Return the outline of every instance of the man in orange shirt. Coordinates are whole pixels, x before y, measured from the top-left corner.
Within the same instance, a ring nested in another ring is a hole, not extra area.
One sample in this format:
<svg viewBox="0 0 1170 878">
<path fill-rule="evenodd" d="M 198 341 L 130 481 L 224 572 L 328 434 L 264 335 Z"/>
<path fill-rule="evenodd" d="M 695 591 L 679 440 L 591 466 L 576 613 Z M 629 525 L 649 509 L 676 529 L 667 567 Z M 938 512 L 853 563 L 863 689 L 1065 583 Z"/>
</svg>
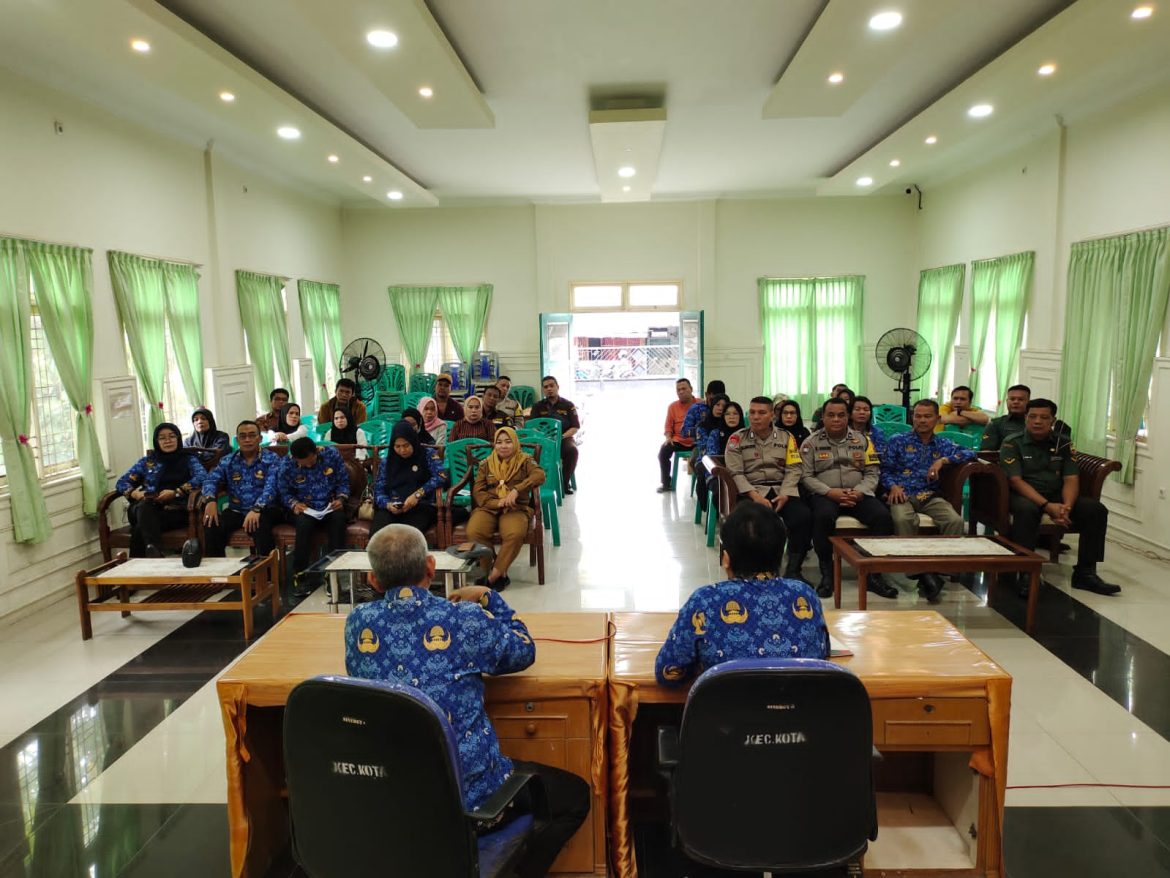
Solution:
<svg viewBox="0 0 1170 878">
<path fill-rule="evenodd" d="M 671 459 L 676 451 L 687 451 L 693 448 L 694 440 L 683 435 L 683 426 L 688 411 L 696 402 L 691 384 L 687 378 L 680 378 L 676 383 L 677 401 L 669 404 L 664 427 L 664 440 L 658 455 L 661 477 L 661 484 L 657 490 L 660 493 L 672 492 L 673 488 L 671 480 Z"/>
</svg>

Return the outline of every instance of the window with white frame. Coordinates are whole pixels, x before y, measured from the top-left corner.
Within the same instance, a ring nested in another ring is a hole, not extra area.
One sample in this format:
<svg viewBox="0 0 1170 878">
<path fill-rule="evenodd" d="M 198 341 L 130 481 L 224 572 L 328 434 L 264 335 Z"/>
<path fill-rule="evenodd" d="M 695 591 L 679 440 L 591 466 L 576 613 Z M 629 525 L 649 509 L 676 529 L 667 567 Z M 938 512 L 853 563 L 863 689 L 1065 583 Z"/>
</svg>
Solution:
<svg viewBox="0 0 1170 878">
<path fill-rule="evenodd" d="M 442 314 L 441 310 L 437 308 L 433 320 L 431 337 L 424 363 L 424 371 L 433 374 L 439 374 L 442 363 L 459 361 L 459 357 L 456 351 L 448 328 Z M 486 349 L 486 333 L 481 336 L 478 349 L 482 350 Z"/>
<path fill-rule="evenodd" d="M 619 283 L 575 283 L 570 286 L 570 307 L 572 311 L 642 311 L 651 310 L 678 311 L 681 307 L 681 282 L 623 282 Z"/>
<path fill-rule="evenodd" d="M 188 398 L 182 380 L 168 323 L 164 322 L 164 331 L 166 362 L 163 390 L 163 408 L 164 420 L 175 423 L 184 435 L 192 431 L 188 429 L 194 404 Z M 149 427 L 149 409 L 158 402 L 149 400 L 140 381 L 138 387 L 140 402 L 140 420 L 144 436 L 149 440 L 153 432 Z M 124 349 L 127 353 L 129 371 L 135 374 L 132 361 L 129 356 L 129 340 L 124 335 Z"/>
</svg>

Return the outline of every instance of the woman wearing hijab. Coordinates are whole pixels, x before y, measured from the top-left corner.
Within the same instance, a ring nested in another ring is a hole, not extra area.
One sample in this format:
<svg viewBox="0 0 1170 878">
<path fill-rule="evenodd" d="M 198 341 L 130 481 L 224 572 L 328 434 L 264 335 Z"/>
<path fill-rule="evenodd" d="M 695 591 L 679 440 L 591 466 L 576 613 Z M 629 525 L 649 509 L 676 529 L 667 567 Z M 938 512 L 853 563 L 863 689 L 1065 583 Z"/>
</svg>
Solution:
<svg viewBox="0 0 1170 878">
<path fill-rule="evenodd" d="M 804 425 L 799 404 L 794 400 L 785 400 L 777 410 L 777 426 L 785 430 L 792 436 L 799 447 L 810 434 L 809 429 Z"/>
<path fill-rule="evenodd" d="M 493 426 L 483 418 L 483 407 L 482 400 L 476 396 L 470 396 L 463 403 L 463 418 L 455 423 L 448 434 L 447 441 L 451 442 L 461 439 L 477 438 L 489 442 L 493 440 L 494 434 Z"/>
<path fill-rule="evenodd" d="M 447 480 L 447 474 L 437 452 L 433 448 L 425 447 L 409 422 L 404 420 L 396 423 L 391 431 L 390 448 L 385 459 L 381 462 L 374 492 L 375 514 L 371 525 L 370 536 L 390 523 L 406 524 L 424 533 L 436 524 L 437 514 L 435 503 L 435 490 L 443 486 Z"/>
<path fill-rule="evenodd" d="M 446 445 L 448 429 L 446 421 L 439 417 L 437 402 L 433 397 L 426 396 L 419 400 L 418 407 L 423 419 L 422 427 L 433 439 L 433 445 L 440 447 Z"/>
<path fill-rule="evenodd" d="M 531 502 L 531 491 L 545 482 L 545 473 L 530 456 L 523 452 L 515 429 L 503 426 L 495 432 L 492 453 L 478 465 L 472 491 L 473 509 L 466 530 L 469 540 L 490 546 L 497 533 L 502 543 L 494 562 L 485 558 L 483 563 L 490 568 L 481 583 L 499 592 L 511 582 L 506 573 L 523 546 L 534 512 Z"/>
<path fill-rule="evenodd" d="M 728 440 L 732 434 L 746 427 L 742 408 L 739 403 L 732 401 L 726 404 L 720 423 L 716 428 L 708 432 L 704 453 L 708 455 L 720 456 L 724 454 Z"/>
<path fill-rule="evenodd" d="M 725 408 L 730 400 L 726 394 L 715 394 L 707 411 L 695 429 L 694 451 L 689 459 L 689 469 L 697 475 L 696 484 L 696 498 L 700 510 L 706 512 L 708 499 L 708 474 L 702 462 L 709 434 L 720 427 Z"/>
<path fill-rule="evenodd" d="M 418 433 L 419 440 L 423 445 L 435 446 L 434 437 L 424 428 L 424 419 L 420 411 L 416 408 L 411 407 L 404 410 L 402 420 L 409 422 Z"/>
<path fill-rule="evenodd" d="M 203 457 L 205 452 L 208 459 L 213 455 L 209 453 L 230 450 L 230 437 L 226 432 L 218 430 L 213 413 L 205 407 L 200 407 L 193 411 L 191 419 L 193 426 L 193 432 L 183 440 L 184 447 L 194 449 Z"/>
<path fill-rule="evenodd" d="M 130 502 L 129 517 L 131 528 L 131 557 L 162 557 L 161 540 L 163 531 L 186 527 L 188 520 L 187 505 L 189 494 L 200 491 L 206 472 L 197 456 L 184 451 L 181 446 L 181 432 L 173 423 L 163 423 L 154 428 L 153 449 L 129 469 L 116 483 L 116 490 Z"/>
<path fill-rule="evenodd" d="M 276 428 L 265 433 L 265 439 L 268 444 L 286 443 L 290 444 L 297 439 L 308 434 L 307 427 L 301 422 L 301 410 L 299 405 L 295 403 L 289 403 L 281 408 Z"/>
<path fill-rule="evenodd" d="M 365 460 L 367 456 L 367 450 L 363 446 L 368 445 L 368 437 L 362 429 L 351 422 L 350 414 L 347 409 L 338 407 L 334 410 L 332 427 L 326 434 L 324 438 L 336 445 L 357 445 L 354 455 L 357 460 Z"/>
</svg>

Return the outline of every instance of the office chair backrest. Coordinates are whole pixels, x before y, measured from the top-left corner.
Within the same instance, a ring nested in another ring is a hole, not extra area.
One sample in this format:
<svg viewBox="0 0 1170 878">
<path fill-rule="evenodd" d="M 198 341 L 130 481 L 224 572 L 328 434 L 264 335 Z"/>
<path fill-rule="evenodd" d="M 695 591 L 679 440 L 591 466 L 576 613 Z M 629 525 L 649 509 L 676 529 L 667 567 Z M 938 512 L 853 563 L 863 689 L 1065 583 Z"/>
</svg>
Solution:
<svg viewBox="0 0 1170 878">
<path fill-rule="evenodd" d="M 464 813 L 457 750 L 450 725 L 441 709 L 420 690 L 399 684 L 329 676 L 303 681 L 290 694 L 284 718 L 284 748 L 294 849 L 298 862 L 312 878 L 350 878 L 361 875 L 398 876 L 446 875 L 459 876 L 478 874 L 477 840 Z"/>
<path fill-rule="evenodd" d="M 847 862 L 865 850 L 868 839 L 876 837 L 876 808 L 873 791 L 871 709 L 865 688 L 855 675 L 832 663 L 810 659 L 731 660 L 706 671 L 694 684 L 687 700 L 680 731 L 678 766 L 674 774 L 672 811 L 681 848 L 690 859 L 721 868 L 778 872 L 819 869 Z"/>
</svg>

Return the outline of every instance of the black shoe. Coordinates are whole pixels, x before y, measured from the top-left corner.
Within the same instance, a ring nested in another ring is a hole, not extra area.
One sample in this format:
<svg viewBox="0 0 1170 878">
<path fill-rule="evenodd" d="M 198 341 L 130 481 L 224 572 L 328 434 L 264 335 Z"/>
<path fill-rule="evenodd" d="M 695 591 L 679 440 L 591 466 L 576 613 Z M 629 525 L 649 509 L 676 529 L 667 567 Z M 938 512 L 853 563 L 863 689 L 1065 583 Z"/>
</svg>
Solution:
<svg viewBox="0 0 1170 878">
<path fill-rule="evenodd" d="M 881 597 L 891 599 L 896 599 L 899 595 L 898 589 L 888 584 L 879 575 L 872 575 L 868 577 L 867 586 L 867 591 L 871 592 Z"/>
<path fill-rule="evenodd" d="M 562 496 L 569 496 L 575 493 L 571 486 L 564 486 L 562 492 Z"/>
<path fill-rule="evenodd" d="M 507 575 L 503 575 L 493 582 L 484 581 L 488 587 L 497 592 L 502 591 L 510 585 L 510 579 Z"/>
<path fill-rule="evenodd" d="M 164 557 L 163 551 L 156 545 L 152 543 L 148 543 L 144 549 L 144 557 L 149 558 L 160 558 Z"/>
<path fill-rule="evenodd" d="M 674 488 L 669 484 L 665 484 L 658 487 L 656 490 L 658 494 L 673 492 Z"/>
<path fill-rule="evenodd" d="M 298 601 L 303 600 L 309 596 L 315 589 L 315 584 L 312 580 L 295 574 L 292 588 L 290 592 L 290 596 L 293 600 Z"/>
<path fill-rule="evenodd" d="M 1074 571 L 1071 582 L 1073 588 L 1090 591 L 1099 594 L 1109 596 L 1118 594 L 1121 589 L 1118 585 L 1105 582 L 1094 572 L 1079 573 Z"/>
<path fill-rule="evenodd" d="M 800 581 L 811 587 L 811 583 L 808 579 L 804 577 L 801 571 L 805 555 L 795 556 L 789 553 L 786 569 L 782 578 Z"/>
<path fill-rule="evenodd" d="M 919 594 L 926 598 L 929 603 L 936 604 L 940 602 L 941 598 L 941 594 L 944 587 L 944 581 L 938 574 L 932 573 L 925 573 L 920 576 L 918 589 Z"/>
<path fill-rule="evenodd" d="M 834 577 L 833 568 L 831 562 L 819 561 L 819 568 L 821 577 L 816 590 L 818 597 L 823 599 L 832 597 L 834 594 Z"/>
</svg>

